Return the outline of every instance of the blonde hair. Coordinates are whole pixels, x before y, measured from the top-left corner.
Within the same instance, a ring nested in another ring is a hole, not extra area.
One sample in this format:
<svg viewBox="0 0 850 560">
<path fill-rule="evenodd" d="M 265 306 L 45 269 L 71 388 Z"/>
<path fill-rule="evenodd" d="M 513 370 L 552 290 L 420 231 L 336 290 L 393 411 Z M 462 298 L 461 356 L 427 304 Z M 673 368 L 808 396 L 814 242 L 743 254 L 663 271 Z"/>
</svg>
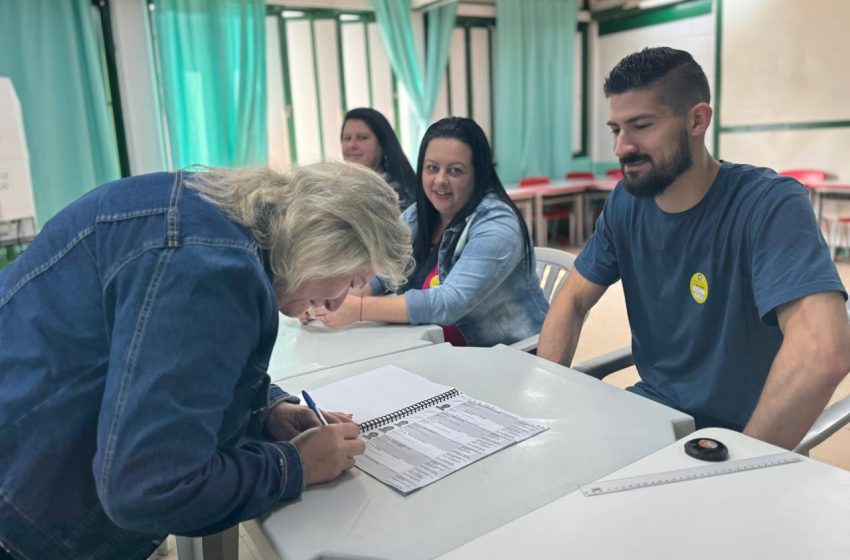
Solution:
<svg viewBox="0 0 850 560">
<path fill-rule="evenodd" d="M 397 195 L 391 187 L 373 171 L 361 165 L 338 162 L 324 162 L 298 168 L 286 174 L 265 168 L 211 168 L 191 176 L 187 183 L 236 222 L 249 229 L 258 246 L 268 251 L 276 286 L 292 294 L 305 280 L 337 277 L 354 273 L 370 264 L 392 290 L 401 285 L 412 265 L 410 229 L 400 220 Z"/>
</svg>

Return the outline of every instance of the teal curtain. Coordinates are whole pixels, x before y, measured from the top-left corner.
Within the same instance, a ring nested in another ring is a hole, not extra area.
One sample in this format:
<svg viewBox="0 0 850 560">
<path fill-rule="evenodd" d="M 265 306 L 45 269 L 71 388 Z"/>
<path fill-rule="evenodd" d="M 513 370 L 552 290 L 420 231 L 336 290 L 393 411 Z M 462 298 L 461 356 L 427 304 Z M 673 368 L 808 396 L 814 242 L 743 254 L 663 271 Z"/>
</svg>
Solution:
<svg viewBox="0 0 850 560">
<path fill-rule="evenodd" d="M 172 167 L 179 168 L 194 164 L 217 166 L 265 165 L 267 158 L 267 143 L 265 61 L 265 4 L 263 0 L 156 0 L 153 14 L 156 49 L 162 83 L 163 106 L 165 110 Z"/>
<path fill-rule="evenodd" d="M 574 42 L 577 26 L 577 6 L 575 0 L 496 0 L 497 34 L 495 108 L 496 119 L 494 140 L 499 174 L 503 181 L 513 183 L 526 176 L 562 177 L 570 168 L 572 151 Z"/>
<path fill-rule="evenodd" d="M 93 21 L 91 0 L 1 0 L 0 5 L 0 75 L 10 77 L 20 99 L 29 154 L 35 205 L 40 223 L 44 222 L 69 203 L 93 187 L 120 176 L 116 144 L 108 103 L 97 33 Z"/>
<path fill-rule="evenodd" d="M 402 83 L 411 100 L 413 115 L 413 125 L 412 142 L 408 152 L 415 159 L 420 140 L 430 122 L 436 100 L 447 62 L 451 36 L 456 18 L 457 2 L 452 2 L 430 10 L 426 14 L 427 19 L 426 60 L 424 76 L 418 61 L 414 40 L 408 0 L 373 0 L 377 24 L 394 73 Z"/>
</svg>

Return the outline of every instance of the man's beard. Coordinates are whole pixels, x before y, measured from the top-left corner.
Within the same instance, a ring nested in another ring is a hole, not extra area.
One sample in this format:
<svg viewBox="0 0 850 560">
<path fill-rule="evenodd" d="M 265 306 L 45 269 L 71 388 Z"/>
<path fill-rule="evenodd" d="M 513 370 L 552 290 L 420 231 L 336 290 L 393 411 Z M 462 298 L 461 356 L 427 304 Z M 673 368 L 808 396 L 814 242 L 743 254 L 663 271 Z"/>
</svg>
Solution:
<svg viewBox="0 0 850 560">
<path fill-rule="evenodd" d="M 680 176 L 691 168 L 693 161 L 690 151 L 687 130 L 683 127 L 677 149 L 670 160 L 662 165 L 656 165 L 649 156 L 642 154 L 631 154 L 620 159 L 621 167 L 623 171 L 623 179 L 626 189 L 636 197 L 655 197 L 660 195 Z M 625 170 L 625 165 L 637 163 L 643 161 L 649 161 L 651 168 L 641 176 L 629 176 Z"/>
</svg>

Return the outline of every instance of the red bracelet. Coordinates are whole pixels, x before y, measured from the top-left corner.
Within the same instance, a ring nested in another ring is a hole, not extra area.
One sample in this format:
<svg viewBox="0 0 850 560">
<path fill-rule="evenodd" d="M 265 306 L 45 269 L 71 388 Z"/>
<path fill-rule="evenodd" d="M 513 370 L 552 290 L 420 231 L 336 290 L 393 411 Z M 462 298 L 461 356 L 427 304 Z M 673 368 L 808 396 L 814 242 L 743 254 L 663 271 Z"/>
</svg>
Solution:
<svg viewBox="0 0 850 560">
<path fill-rule="evenodd" d="M 359 321 L 363 321 L 363 305 L 364 297 L 362 294 L 360 297 L 360 308 Z"/>
</svg>

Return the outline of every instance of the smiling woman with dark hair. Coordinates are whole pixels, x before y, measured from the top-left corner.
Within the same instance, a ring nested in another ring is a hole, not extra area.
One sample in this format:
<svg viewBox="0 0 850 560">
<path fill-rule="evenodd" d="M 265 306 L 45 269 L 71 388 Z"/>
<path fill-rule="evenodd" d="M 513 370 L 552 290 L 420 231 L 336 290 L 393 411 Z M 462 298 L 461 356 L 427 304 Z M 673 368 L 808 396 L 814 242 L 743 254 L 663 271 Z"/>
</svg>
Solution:
<svg viewBox="0 0 850 560">
<path fill-rule="evenodd" d="M 403 210 L 413 203 L 414 197 L 415 174 L 394 132 L 386 118 L 379 112 L 370 108 L 354 108 L 346 114 L 341 133 L 341 147 L 345 161 L 362 164 L 379 173 L 393 188 L 399 196 L 399 206 Z"/>
<path fill-rule="evenodd" d="M 330 326 L 343 326 L 359 320 L 420 324 L 443 324 L 446 340 L 457 345 L 490 346 L 501 343 L 509 344 L 539 332 L 549 305 L 539 287 L 532 245 L 522 216 L 508 196 L 494 168 L 489 144 L 481 128 L 472 119 L 452 117 L 440 120 L 427 130 L 421 144 L 418 158 L 416 204 L 404 212 L 403 218 L 412 229 L 415 265 L 399 295 L 380 296 L 386 292 L 386 285 L 377 279 L 360 295 L 349 295 L 336 313 L 318 309 L 317 317 Z"/>
</svg>

